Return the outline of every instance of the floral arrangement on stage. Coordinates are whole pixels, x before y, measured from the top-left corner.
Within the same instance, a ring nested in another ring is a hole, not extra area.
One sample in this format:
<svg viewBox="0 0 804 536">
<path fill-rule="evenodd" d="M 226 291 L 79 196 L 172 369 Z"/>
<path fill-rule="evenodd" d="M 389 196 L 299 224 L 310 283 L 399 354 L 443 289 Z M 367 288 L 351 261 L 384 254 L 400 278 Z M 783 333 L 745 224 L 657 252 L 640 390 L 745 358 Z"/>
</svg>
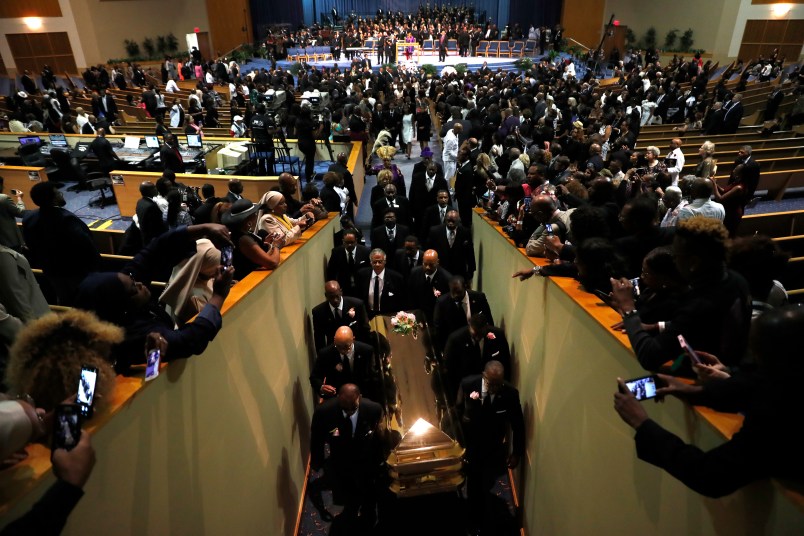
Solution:
<svg viewBox="0 0 804 536">
<path fill-rule="evenodd" d="M 393 332 L 404 336 L 410 334 L 416 337 L 418 329 L 418 323 L 415 315 L 404 311 L 400 311 L 395 316 L 391 318 L 391 323 L 393 327 Z"/>
</svg>

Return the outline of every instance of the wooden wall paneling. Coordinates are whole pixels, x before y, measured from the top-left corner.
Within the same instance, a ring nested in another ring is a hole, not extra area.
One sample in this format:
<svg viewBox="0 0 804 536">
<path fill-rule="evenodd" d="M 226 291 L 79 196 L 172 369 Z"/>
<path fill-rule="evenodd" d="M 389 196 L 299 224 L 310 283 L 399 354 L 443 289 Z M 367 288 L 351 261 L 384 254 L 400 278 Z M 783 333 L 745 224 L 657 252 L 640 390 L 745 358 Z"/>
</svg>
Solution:
<svg viewBox="0 0 804 536">
<path fill-rule="evenodd" d="M 42 17 L 61 17 L 62 15 L 59 4 L 59 0 L 0 0 L 0 18 Z"/>
<path fill-rule="evenodd" d="M 564 0 L 562 10 L 561 23 L 565 30 L 563 35 L 568 38 L 573 38 L 588 47 L 595 49 L 599 44 L 603 27 L 602 22 L 605 3 L 597 0 Z"/>
<path fill-rule="evenodd" d="M 752 42 L 759 42 L 763 40 L 764 26 L 764 21 L 758 20 L 746 20 L 745 30 L 743 36 L 743 42 L 751 43 Z"/>
<path fill-rule="evenodd" d="M 784 57 L 788 61 L 795 61 L 801 53 L 801 44 L 797 44 L 793 45 L 780 45 L 780 57 Z"/>
<path fill-rule="evenodd" d="M 214 54 L 220 53 L 224 54 L 236 47 L 252 40 L 252 29 L 250 9 L 248 0 L 207 0 L 206 5 L 210 29 L 210 35 Z"/>
<path fill-rule="evenodd" d="M 32 53 L 31 55 L 35 57 L 48 56 L 53 54 L 53 52 L 48 34 L 44 33 L 30 33 L 32 34 L 27 34 Z"/>
<path fill-rule="evenodd" d="M 61 74 L 65 72 L 76 73 L 77 69 L 68 36 L 66 32 L 54 32 L 50 33 L 14 34 L 6 35 L 19 73 L 28 69 L 34 73 L 40 73 L 45 64 L 50 65 L 54 72 Z"/>
<path fill-rule="evenodd" d="M 6 37 L 13 56 L 15 58 L 25 58 L 33 56 L 29 41 L 26 34 L 7 34 Z"/>
<path fill-rule="evenodd" d="M 48 34 L 52 49 L 54 54 L 72 54 L 72 51 L 69 36 L 66 32 L 53 32 Z"/>
<path fill-rule="evenodd" d="M 769 43 L 777 43 L 782 40 L 786 30 L 788 21 L 784 20 L 767 20 L 765 23 L 765 30 L 762 42 Z"/>
<path fill-rule="evenodd" d="M 756 44 L 742 44 L 740 48 L 739 57 L 741 59 L 745 62 L 758 57 L 759 53 L 760 45 Z"/>
<path fill-rule="evenodd" d="M 792 44 L 798 44 L 800 47 L 804 42 L 804 20 L 799 19 L 797 20 L 791 20 L 788 25 L 782 42 Z"/>
<path fill-rule="evenodd" d="M 4 62 L 2 55 L 0 55 L 0 75 L 7 75 L 8 73 L 7 69 Z"/>
</svg>

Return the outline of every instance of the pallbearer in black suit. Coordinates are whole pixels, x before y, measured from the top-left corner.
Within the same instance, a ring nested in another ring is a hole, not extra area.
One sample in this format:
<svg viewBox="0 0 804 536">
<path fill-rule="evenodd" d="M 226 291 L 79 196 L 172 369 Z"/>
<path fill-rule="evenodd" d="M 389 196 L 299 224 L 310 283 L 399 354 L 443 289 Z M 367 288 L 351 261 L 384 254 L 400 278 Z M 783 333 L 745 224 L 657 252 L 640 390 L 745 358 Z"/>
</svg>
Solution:
<svg viewBox="0 0 804 536">
<path fill-rule="evenodd" d="M 355 278 L 358 271 L 369 266 L 369 257 L 370 249 L 365 246 L 358 244 L 358 233 L 351 229 L 345 229 L 343 233 L 342 245 L 332 249 L 327 264 L 326 275 L 328 280 L 337 280 L 345 295 L 357 298 L 357 293 L 355 285 Z"/>
<path fill-rule="evenodd" d="M 414 228 L 418 230 L 421 229 L 423 216 L 426 209 L 431 206 L 437 204 L 437 195 L 439 191 L 448 189 L 448 183 L 443 177 L 443 171 L 439 177 L 437 168 L 435 163 L 431 162 L 425 172 L 418 175 L 414 172 L 409 193 L 410 207 L 411 213 L 414 220 Z"/>
<path fill-rule="evenodd" d="M 451 209 L 449 192 L 446 188 L 437 192 L 436 200 L 436 204 L 426 208 L 423 212 L 420 224 L 419 235 L 422 241 L 426 243 L 428 237 L 431 229 L 445 223 L 446 213 Z"/>
<path fill-rule="evenodd" d="M 499 361 L 490 361 L 486 365 L 482 374 L 467 377 L 462 380 L 457 396 L 456 411 L 462 427 L 462 444 L 466 449 L 466 462 L 467 488 L 471 520 L 476 527 L 483 529 L 483 534 L 494 534 L 494 526 L 488 526 L 495 517 L 486 510 L 486 497 L 496 481 L 507 468 L 516 468 L 525 448 L 524 421 L 517 389 L 504 380 L 504 368 Z M 510 444 L 505 441 L 510 428 L 512 439 Z"/>
<path fill-rule="evenodd" d="M 444 363 L 446 367 L 445 382 L 449 399 L 453 399 L 461 380 L 465 377 L 482 373 L 486 364 L 491 361 L 499 361 L 503 366 L 506 372 L 505 379 L 510 381 L 510 356 L 509 345 L 503 330 L 489 324 L 484 314 L 475 314 L 470 318 L 469 325 L 454 332 L 448 337 L 444 352 Z"/>
<path fill-rule="evenodd" d="M 372 229 L 370 237 L 372 248 L 378 248 L 384 251 L 387 255 L 393 256 L 397 249 L 402 248 L 406 237 L 410 234 L 409 227 L 397 223 L 396 208 L 387 208 L 384 217 L 384 224 L 376 227 Z"/>
<path fill-rule="evenodd" d="M 426 250 L 422 257 L 422 265 L 413 269 L 410 274 L 407 284 L 407 296 L 409 309 L 422 311 L 428 323 L 432 324 L 435 305 L 438 298 L 449 293 L 449 282 L 452 276 L 445 270 L 439 266 L 438 253 L 434 250 Z"/>
<path fill-rule="evenodd" d="M 371 379 L 371 372 L 373 368 L 373 351 L 371 346 L 354 340 L 353 331 L 348 327 L 344 326 L 337 329 L 334 338 L 334 344 L 323 348 L 318 354 L 310 378 L 310 382 L 315 394 L 327 398 L 333 397 L 341 386 L 347 383 L 354 383 L 365 389 Z"/>
<path fill-rule="evenodd" d="M 364 303 L 360 299 L 349 297 L 344 297 L 339 283 L 333 280 L 326 283 L 324 288 L 326 301 L 313 308 L 312 313 L 314 345 L 317 351 L 334 343 L 334 335 L 339 327 L 346 326 L 352 329 L 356 339 L 368 343 L 368 337 L 370 329 Z"/>
<path fill-rule="evenodd" d="M 410 203 L 408 199 L 403 196 L 397 195 L 397 187 L 391 183 L 384 186 L 384 196 L 372 204 L 372 219 L 371 226 L 376 227 L 382 225 L 386 213 L 388 209 L 395 209 L 396 219 L 401 225 L 410 226 L 411 220 Z"/>
<path fill-rule="evenodd" d="M 456 210 L 450 210 L 445 216 L 445 224 L 431 228 L 429 236 L 425 245 L 429 249 L 434 249 L 438 251 L 441 264 L 444 268 L 454 275 L 460 275 L 470 282 L 476 269 L 476 264 L 471 232 L 465 227 L 461 225 L 461 220 Z"/>
<path fill-rule="evenodd" d="M 337 397 L 326 401 L 316 408 L 312 417 L 311 434 L 311 467 L 315 472 L 323 468 L 326 476 L 333 488 L 333 503 L 344 505 L 344 510 L 339 517 L 346 534 L 363 534 L 374 526 L 376 519 L 377 482 L 384 453 L 382 426 L 382 409 L 380 405 L 366 398 L 362 398 L 359 387 L 353 384 L 345 384 L 339 389 Z M 325 444 L 329 444 L 329 456 L 325 458 Z"/>
<path fill-rule="evenodd" d="M 469 320 L 473 315 L 481 313 L 486 316 L 489 324 L 494 324 L 492 314 L 486 296 L 481 292 L 467 290 L 464 278 L 458 275 L 452 275 L 449 286 L 449 293 L 438 298 L 434 312 L 433 328 L 435 332 L 434 337 L 434 343 L 437 350 L 443 350 L 444 346 L 449 335 L 460 328 L 467 326 Z"/>
<path fill-rule="evenodd" d="M 420 265 L 421 267 L 423 255 L 419 245 L 418 237 L 412 235 L 407 235 L 402 248 L 396 250 L 391 267 L 401 274 L 406 284 L 412 269 Z"/>
<path fill-rule="evenodd" d="M 386 267 L 386 255 L 381 249 L 373 249 L 370 255 L 371 267 L 360 270 L 356 277 L 357 294 L 367 306 L 369 317 L 372 318 L 379 314 L 388 314 L 393 315 L 404 308 L 404 294 L 405 290 L 403 278 L 399 273 Z"/>
</svg>

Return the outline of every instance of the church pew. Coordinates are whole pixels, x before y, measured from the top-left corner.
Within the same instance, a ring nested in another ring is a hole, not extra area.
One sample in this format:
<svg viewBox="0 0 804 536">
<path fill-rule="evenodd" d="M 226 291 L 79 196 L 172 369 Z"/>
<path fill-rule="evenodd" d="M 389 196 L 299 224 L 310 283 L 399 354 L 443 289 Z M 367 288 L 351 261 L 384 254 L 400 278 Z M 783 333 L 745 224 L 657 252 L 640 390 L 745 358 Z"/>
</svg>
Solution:
<svg viewBox="0 0 804 536">
<path fill-rule="evenodd" d="M 772 239 L 780 249 L 788 254 L 792 257 L 804 257 L 804 235 L 794 235 L 796 236 L 778 237 Z"/>
<path fill-rule="evenodd" d="M 772 238 L 785 237 L 804 234 L 804 211 L 788 211 L 753 215 L 747 215 L 742 218 L 736 234 L 742 236 L 750 236 L 756 234 L 762 234 Z"/>
</svg>

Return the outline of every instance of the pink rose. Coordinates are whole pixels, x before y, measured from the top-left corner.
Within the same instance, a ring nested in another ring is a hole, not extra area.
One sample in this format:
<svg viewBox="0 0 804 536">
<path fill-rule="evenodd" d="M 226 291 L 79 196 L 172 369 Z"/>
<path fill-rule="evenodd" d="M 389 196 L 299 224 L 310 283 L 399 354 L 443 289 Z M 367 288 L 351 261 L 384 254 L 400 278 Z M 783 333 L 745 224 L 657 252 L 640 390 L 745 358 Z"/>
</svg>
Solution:
<svg viewBox="0 0 804 536">
<path fill-rule="evenodd" d="M 440 297 L 441 293 L 438 289 L 434 288 L 433 289 L 433 293 L 436 298 Z"/>
<path fill-rule="evenodd" d="M 343 365 L 340 363 L 338 363 L 335 368 L 337 370 L 335 371 L 341 372 L 343 369 Z"/>
<path fill-rule="evenodd" d="M 351 318 L 354 318 L 356 313 L 354 308 L 350 308 L 347 313 Z"/>
<path fill-rule="evenodd" d="M 472 400 L 476 400 L 480 399 L 480 393 L 476 392 L 478 391 L 472 391 L 469 396 Z"/>
<path fill-rule="evenodd" d="M 493 332 L 489 332 L 488 334 L 487 332 L 486 338 L 489 340 L 495 340 L 496 338 L 496 337 Z"/>
<path fill-rule="evenodd" d="M 339 437 L 340 433 L 338 428 L 335 428 L 330 432 L 333 437 Z"/>
</svg>

